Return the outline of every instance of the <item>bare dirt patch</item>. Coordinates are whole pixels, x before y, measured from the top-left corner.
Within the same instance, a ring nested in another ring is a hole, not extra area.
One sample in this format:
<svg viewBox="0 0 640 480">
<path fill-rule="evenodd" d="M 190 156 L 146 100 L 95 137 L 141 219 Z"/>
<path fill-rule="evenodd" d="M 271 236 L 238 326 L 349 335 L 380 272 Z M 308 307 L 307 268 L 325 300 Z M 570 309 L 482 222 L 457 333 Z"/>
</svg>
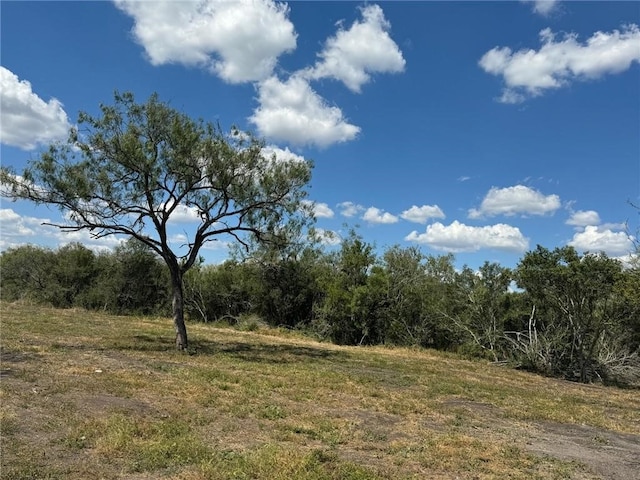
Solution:
<svg viewBox="0 0 640 480">
<path fill-rule="evenodd" d="M 444 403 L 449 407 L 467 411 L 476 421 L 475 425 L 469 430 L 472 435 L 478 435 L 486 429 L 500 432 L 501 436 L 514 439 L 528 451 L 535 454 L 570 462 L 576 462 L 587 467 L 588 471 L 605 480 L 635 480 L 639 478 L 640 466 L 640 435 L 620 433 L 590 426 L 549 422 L 530 422 L 521 425 L 504 418 L 500 409 L 490 404 L 459 399 L 451 399 Z M 594 478 L 586 472 L 576 474 L 575 479 Z M 477 428 L 479 423 L 485 428 Z"/>
<path fill-rule="evenodd" d="M 81 411 L 88 417 L 103 415 L 109 412 L 116 411 L 134 415 L 148 415 L 157 412 L 145 402 L 135 399 L 118 397 L 113 395 L 100 393 L 96 394 L 84 394 L 75 392 L 69 393 L 54 399 L 61 402 L 65 401 L 70 402 L 75 406 L 76 410 Z"/>
<path fill-rule="evenodd" d="M 570 461 L 576 461 L 586 465 L 595 473 L 604 479 L 619 480 L 635 480 L 639 478 L 640 472 L 640 436 L 636 435 L 613 432 L 588 426 L 583 426 L 544 422 L 535 425 L 535 429 L 526 442 L 526 448 L 532 452 Z"/>
</svg>

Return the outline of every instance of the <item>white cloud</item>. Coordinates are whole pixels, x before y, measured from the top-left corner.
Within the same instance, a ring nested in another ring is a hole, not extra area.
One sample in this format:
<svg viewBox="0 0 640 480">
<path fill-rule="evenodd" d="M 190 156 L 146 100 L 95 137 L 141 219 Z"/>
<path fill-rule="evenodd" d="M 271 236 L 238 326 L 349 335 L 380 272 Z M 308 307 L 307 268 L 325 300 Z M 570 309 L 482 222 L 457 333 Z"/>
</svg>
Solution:
<svg viewBox="0 0 640 480">
<path fill-rule="evenodd" d="M 329 246 L 335 246 L 340 244 L 342 240 L 340 236 L 337 232 L 331 230 L 327 230 L 319 228 L 315 229 L 315 234 L 316 238 L 321 244 Z"/>
<path fill-rule="evenodd" d="M 176 246 L 181 247 L 187 246 L 189 244 L 189 240 L 186 234 L 184 233 L 176 233 L 171 235 L 170 235 L 167 240 L 169 244 L 171 244 L 175 248 Z"/>
<path fill-rule="evenodd" d="M 265 158 L 270 159 L 275 156 L 276 162 L 304 162 L 305 158 L 302 156 L 290 151 L 286 146 L 284 149 L 273 145 L 269 145 L 262 148 L 262 153 Z"/>
<path fill-rule="evenodd" d="M 289 9 L 286 3 L 277 3 L 271 0 L 199 1 L 141 1 L 115 0 L 116 5 L 134 19 L 133 36 L 143 46 L 152 65 L 159 65 L 175 63 L 206 68 L 227 82 L 236 83 L 262 80 L 271 75 L 280 55 L 295 49 L 297 36 L 293 24 L 288 20 Z"/>
<path fill-rule="evenodd" d="M 360 128 L 347 122 L 344 118 L 341 110 L 337 107 L 328 105 L 310 86 L 308 81 L 295 74 L 283 82 L 276 77 L 270 77 L 258 85 L 258 96 L 259 106 L 249 120 L 256 125 L 260 134 L 270 139 L 288 142 L 298 145 L 315 145 L 321 147 L 326 147 L 332 144 L 352 140 L 359 134 Z"/>
<path fill-rule="evenodd" d="M 49 219 L 40 219 L 32 217 L 21 216 L 12 209 L 4 209 L 0 209 L 0 220 L 2 223 L 1 237 L 28 237 L 36 235 L 36 231 L 42 223 L 49 222 Z"/>
<path fill-rule="evenodd" d="M 398 222 L 398 217 L 375 207 L 371 207 L 367 209 L 362 217 L 362 219 L 369 223 L 374 224 L 392 224 Z"/>
<path fill-rule="evenodd" d="M 356 216 L 360 212 L 365 210 L 363 206 L 348 201 L 346 202 L 341 202 L 336 206 L 341 209 L 340 215 L 350 218 Z"/>
<path fill-rule="evenodd" d="M 470 226 L 454 221 L 448 227 L 439 222 L 427 226 L 425 233 L 418 234 L 416 230 L 406 236 L 405 240 L 428 245 L 435 249 L 450 252 L 473 252 L 483 249 L 492 249 L 516 252 L 523 252 L 527 250 L 529 245 L 528 239 L 524 237 L 518 228 L 504 224 L 497 224 L 489 226 L 478 227 Z"/>
<path fill-rule="evenodd" d="M 109 236 L 98 239 L 91 237 L 90 231 L 64 231 L 50 225 L 43 224 L 52 223 L 51 219 L 33 217 L 21 215 L 12 209 L 0 209 L 0 220 L 2 224 L 0 239 L 0 251 L 28 244 L 34 244 L 43 245 L 50 244 L 56 247 L 75 242 L 81 243 L 88 248 L 95 251 L 110 250 L 124 241 L 120 236 Z"/>
<path fill-rule="evenodd" d="M 71 126 L 62 105 L 57 99 L 53 98 L 46 102 L 33 92 L 31 84 L 25 80 L 21 80 L 12 72 L 4 67 L 0 67 L 0 142 L 7 145 L 14 146 L 27 150 L 33 149 L 39 144 L 44 144 L 65 138 Z"/>
<path fill-rule="evenodd" d="M 313 213 L 316 218 L 333 218 L 334 214 L 333 210 L 325 203 L 321 203 L 305 200 L 301 203 L 308 206 L 312 209 Z"/>
<path fill-rule="evenodd" d="M 584 43 L 580 43 L 576 34 L 566 34 L 557 42 L 554 33 L 548 28 L 540 32 L 541 47 L 538 51 L 531 49 L 524 49 L 514 52 L 508 47 L 496 47 L 485 53 L 479 61 L 479 65 L 485 72 L 502 77 L 506 86 L 499 100 L 505 103 L 519 103 L 530 97 L 541 95 L 545 90 L 558 88 L 568 85 L 573 81 L 599 78 L 607 74 L 615 74 L 628 70 L 633 62 L 640 62 L 640 30 L 637 25 L 631 24 L 610 32 L 596 32 Z"/>
<path fill-rule="evenodd" d="M 18 184 L 23 185 L 27 185 L 32 192 L 37 193 L 44 195 L 46 194 L 47 190 L 43 187 L 30 181 L 26 181 L 24 177 L 20 175 L 12 174 L 8 174 L 15 179 Z M 8 198 L 10 199 L 15 197 L 12 193 L 12 185 L 4 182 L 0 182 L 0 197 Z"/>
<path fill-rule="evenodd" d="M 169 236 L 168 241 L 169 244 L 176 254 L 181 255 L 186 255 L 192 242 L 189 240 L 189 236 L 183 232 L 181 233 L 174 233 Z M 232 243 L 223 239 L 228 237 L 220 237 L 218 238 L 214 237 L 209 239 L 200 247 L 204 250 L 211 252 L 228 252 L 229 249 Z"/>
<path fill-rule="evenodd" d="M 0 251 L 29 244 L 33 244 L 57 248 L 72 243 L 77 242 L 94 251 L 111 251 L 116 247 L 122 244 L 128 237 L 123 235 L 110 235 L 100 238 L 94 238 L 89 230 L 69 231 L 62 230 L 49 224 L 54 223 L 72 224 L 69 220 L 69 215 L 65 214 L 62 219 L 53 222 L 48 218 L 39 218 L 22 215 L 11 209 L 0 208 L 0 221 L 2 228 L 0 232 Z M 193 208 L 180 206 L 172 215 L 169 225 L 176 229 L 181 224 L 200 220 Z M 187 234 L 183 232 L 171 232 L 169 242 L 179 255 L 186 253 L 185 247 L 189 242 Z M 231 243 L 227 237 L 221 237 L 205 243 L 202 248 L 207 251 L 227 252 Z"/>
<path fill-rule="evenodd" d="M 623 264 L 623 268 L 640 268 L 640 255 L 633 253 L 631 254 L 623 255 L 615 258 Z"/>
<path fill-rule="evenodd" d="M 584 231 L 575 233 L 572 239 L 567 244 L 583 252 L 588 251 L 594 253 L 603 252 L 612 257 L 628 255 L 633 251 L 634 245 L 632 236 L 622 231 L 615 232 L 609 229 L 604 228 L 591 225 L 585 227 Z"/>
<path fill-rule="evenodd" d="M 557 9 L 560 0 L 525 0 L 525 3 L 533 3 L 533 12 L 543 16 L 548 16 L 552 12 Z"/>
<path fill-rule="evenodd" d="M 57 242 L 57 246 L 63 246 L 72 243 L 80 243 L 88 249 L 98 252 L 111 251 L 116 247 L 123 244 L 126 240 L 127 237 L 112 235 L 96 239 L 92 237 L 88 230 L 84 230 L 72 232 L 56 229 L 55 233 L 53 236 Z"/>
<path fill-rule="evenodd" d="M 416 223 L 426 224 L 429 219 L 434 218 L 445 218 L 445 215 L 438 205 L 424 205 L 420 207 L 414 205 L 410 209 L 406 210 L 399 216 L 404 219 Z"/>
<path fill-rule="evenodd" d="M 168 220 L 168 226 L 175 227 L 179 225 L 201 223 L 202 218 L 197 207 L 191 205 L 189 206 L 182 204 L 175 206 Z M 156 214 L 160 214 L 167 206 L 163 203 L 158 206 Z M 132 220 L 136 217 L 133 216 L 129 218 Z"/>
<path fill-rule="evenodd" d="M 586 211 L 579 211 L 573 212 L 571 216 L 565 223 L 572 226 L 581 227 L 596 225 L 600 225 L 600 218 L 597 212 L 592 210 Z"/>
<path fill-rule="evenodd" d="M 232 242 L 226 241 L 216 238 L 210 239 L 202 245 L 202 250 L 213 251 L 219 251 L 228 252 L 231 246 L 232 246 Z"/>
<path fill-rule="evenodd" d="M 504 89 L 501 96 L 497 98 L 498 103 L 511 104 L 518 104 L 522 103 L 526 100 L 526 96 L 513 90 L 509 89 Z"/>
<path fill-rule="evenodd" d="M 546 196 L 538 191 L 522 185 L 517 185 L 512 187 L 500 188 L 492 187 L 483 200 L 479 209 L 470 209 L 468 214 L 469 218 L 474 219 L 499 215 L 513 216 L 514 215 L 541 215 L 550 214 L 556 211 L 561 205 L 560 199 L 558 195 L 550 195 Z"/>
<path fill-rule="evenodd" d="M 604 230 L 602 229 L 617 230 L 625 230 L 629 226 L 624 222 L 619 223 L 611 222 L 607 222 L 599 225 L 598 226 L 599 229 Z"/>
<path fill-rule="evenodd" d="M 201 218 L 196 207 L 183 205 L 178 205 L 171 215 L 168 223 L 172 224 L 198 223 L 201 222 Z"/>
<path fill-rule="evenodd" d="M 404 69 L 405 61 L 399 49 L 388 33 L 390 26 L 379 6 L 369 5 L 361 8 L 362 19 L 356 22 L 347 30 L 340 29 L 335 36 L 329 38 L 314 67 L 303 69 L 282 80 L 273 74 L 279 58 L 283 53 L 295 51 L 297 35 L 289 18 L 289 8 L 286 3 L 269 0 L 248 0 L 226 1 L 207 0 L 178 2 L 170 0 L 147 2 L 131 0 L 115 0 L 116 6 L 134 19 L 133 36 L 144 48 L 150 62 L 155 66 L 174 63 L 205 68 L 229 83 L 256 82 L 258 106 L 249 119 L 256 127 L 261 136 L 296 145 L 312 145 L 323 147 L 355 139 L 360 131 L 359 127 L 348 122 L 339 107 L 331 105 L 310 87 L 310 79 L 334 78 L 344 82 L 352 91 L 359 91 L 373 73 L 399 72 Z"/>
<path fill-rule="evenodd" d="M 362 85 L 369 82 L 371 73 L 398 73 L 403 71 L 406 63 L 399 48 L 389 35 L 390 24 L 386 19 L 381 7 L 377 5 L 368 5 L 360 9 L 362 17 L 362 21 L 355 21 L 351 27 L 347 30 L 340 28 L 335 36 L 328 38 L 322 52 L 318 55 L 320 59 L 315 66 L 304 71 L 303 75 L 311 79 L 332 78 L 341 81 L 351 90 L 355 92 L 360 92 Z"/>
</svg>

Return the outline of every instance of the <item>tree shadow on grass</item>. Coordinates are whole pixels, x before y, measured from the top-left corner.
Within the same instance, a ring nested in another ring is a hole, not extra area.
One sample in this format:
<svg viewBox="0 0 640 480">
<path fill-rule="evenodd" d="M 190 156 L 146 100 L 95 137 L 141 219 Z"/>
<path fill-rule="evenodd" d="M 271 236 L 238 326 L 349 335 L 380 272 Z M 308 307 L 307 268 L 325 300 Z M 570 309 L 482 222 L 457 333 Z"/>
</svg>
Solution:
<svg viewBox="0 0 640 480">
<path fill-rule="evenodd" d="M 174 339 L 169 337 L 146 334 L 135 334 L 129 337 L 118 338 L 114 343 L 105 346 L 105 349 L 111 349 L 125 351 L 156 352 L 176 351 Z"/>
<path fill-rule="evenodd" d="M 231 341 L 212 341 L 200 339 L 191 339 L 188 355 L 202 355 L 209 356 L 224 355 L 244 362 L 282 364 L 298 362 L 312 362 L 324 359 L 347 359 L 346 353 L 319 347 L 283 344 L 260 344 L 251 342 Z M 166 336 L 162 337 L 145 334 L 134 334 L 129 341 L 113 345 L 113 348 L 118 350 L 148 352 L 170 352 L 175 351 L 175 339 Z"/>
<path fill-rule="evenodd" d="M 214 355 L 219 354 L 246 362 L 257 363 L 283 364 L 305 362 L 314 362 L 325 359 L 334 359 L 346 358 L 346 354 L 343 352 L 321 348 L 297 345 L 279 344 L 259 344 L 248 342 L 229 341 L 217 342 L 200 341 L 196 340 L 191 343 L 196 355 Z"/>
</svg>

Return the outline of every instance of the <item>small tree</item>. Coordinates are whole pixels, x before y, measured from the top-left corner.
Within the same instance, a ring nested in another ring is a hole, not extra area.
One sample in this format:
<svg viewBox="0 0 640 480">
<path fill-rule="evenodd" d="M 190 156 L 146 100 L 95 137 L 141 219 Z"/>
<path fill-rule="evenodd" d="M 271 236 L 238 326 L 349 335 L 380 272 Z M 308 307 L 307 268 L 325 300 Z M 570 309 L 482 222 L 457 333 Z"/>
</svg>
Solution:
<svg viewBox="0 0 640 480">
<path fill-rule="evenodd" d="M 0 298 L 6 301 L 25 300 L 33 300 L 39 302 L 46 302 L 51 301 L 51 292 L 58 289 L 53 274 L 56 264 L 56 253 L 45 248 L 29 245 L 25 245 L 3 251 L 0 255 Z"/>
<path fill-rule="evenodd" d="M 504 324 L 508 310 L 509 293 L 508 288 L 512 278 L 511 271 L 494 262 L 485 262 L 476 273 L 466 265 L 457 276 L 457 289 L 461 301 L 457 312 L 452 318 L 453 324 L 467 340 L 472 349 L 478 349 L 490 355 L 495 362 L 500 360 L 499 346 L 504 339 Z"/>
<path fill-rule="evenodd" d="M 369 333 L 369 320 L 365 306 L 367 293 L 367 284 L 371 269 L 376 259 L 372 245 L 365 242 L 353 229 L 347 238 L 343 239 L 340 250 L 332 259 L 332 269 L 327 271 L 320 281 L 320 288 L 326 293 L 316 310 L 319 319 L 329 327 L 331 339 L 335 342 L 341 344 L 360 344 L 364 342 Z"/>
<path fill-rule="evenodd" d="M 52 275 L 55 282 L 50 300 L 54 307 L 61 307 L 65 308 L 74 306 L 90 289 L 97 275 L 95 258 L 95 254 L 92 251 L 81 244 L 76 242 L 64 246 L 58 249 L 55 253 L 55 263 L 52 269 Z"/>
<path fill-rule="evenodd" d="M 392 343 L 403 345 L 423 345 L 431 335 L 431 330 L 427 324 L 424 300 L 429 294 L 429 289 L 432 285 L 426 273 L 425 261 L 427 257 L 416 247 L 402 248 L 396 245 L 388 249 L 384 252 L 382 261 L 388 284 L 386 308 L 387 318 L 386 339 Z"/>
<path fill-rule="evenodd" d="M 133 237 L 149 247 L 163 259 L 169 269 L 172 287 L 173 316 L 177 349 L 186 349 L 188 345 L 184 316 L 183 275 L 196 263 L 202 246 L 226 234 L 246 248 L 265 242 L 280 245 L 310 219 L 300 202 L 306 195 L 305 188 L 311 177 L 311 163 L 303 161 L 266 158 L 263 152 L 264 144 L 250 135 L 236 131 L 226 136 L 217 125 L 194 120 L 160 102 L 155 94 L 144 104 L 136 104 L 131 93 L 116 94 L 114 106 L 100 105 L 101 116 L 95 117 L 85 113 L 79 114 L 79 129 L 72 128 L 68 142 L 54 145 L 19 176 L 7 167 L 0 168 L 0 178 L 5 196 L 58 207 L 67 214 L 70 223 L 51 224 L 63 230 L 72 231 L 89 230 L 94 239 L 116 234 Z M 185 245 L 176 247 L 170 243 L 169 222 L 186 209 L 197 215 L 200 221 Z"/>
</svg>

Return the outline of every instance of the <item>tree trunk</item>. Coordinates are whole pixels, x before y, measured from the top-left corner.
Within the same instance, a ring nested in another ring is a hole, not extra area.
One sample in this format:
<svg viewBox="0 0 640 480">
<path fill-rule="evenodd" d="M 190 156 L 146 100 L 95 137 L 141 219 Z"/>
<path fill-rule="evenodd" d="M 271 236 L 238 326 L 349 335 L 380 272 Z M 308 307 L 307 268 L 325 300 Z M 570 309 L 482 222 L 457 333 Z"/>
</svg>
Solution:
<svg viewBox="0 0 640 480">
<path fill-rule="evenodd" d="M 186 327 L 184 320 L 184 301 L 182 276 L 180 272 L 173 269 L 171 269 L 172 291 L 172 298 L 173 318 L 176 335 L 176 349 L 186 351 L 188 347 L 188 343 Z"/>
</svg>

